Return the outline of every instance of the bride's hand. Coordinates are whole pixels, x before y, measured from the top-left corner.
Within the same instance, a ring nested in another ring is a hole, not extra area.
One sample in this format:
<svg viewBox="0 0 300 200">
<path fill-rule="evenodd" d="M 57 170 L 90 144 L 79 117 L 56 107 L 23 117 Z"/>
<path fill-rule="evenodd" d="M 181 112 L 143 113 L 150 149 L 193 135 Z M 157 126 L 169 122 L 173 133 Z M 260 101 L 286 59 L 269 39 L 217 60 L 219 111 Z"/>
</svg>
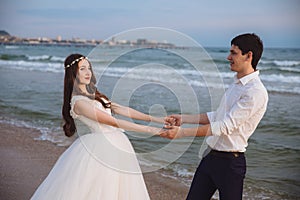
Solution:
<svg viewBox="0 0 300 200">
<path fill-rule="evenodd" d="M 176 139 L 179 138 L 184 137 L 184 129 L 183 129 L 179 126 L 173 126 L 165 125 L 165 128 L 167 129 L 163 129 L 160 133 L 160 136 L 166 138 L 172 139 Z"/>
<path fill-rule="evenodd" d="M 158 135 L 159 136 L 164 129 L 162 128 L 152 127 L 148 127 L 148 131 L 147 132 L 153 135 Z"/>
</svg>

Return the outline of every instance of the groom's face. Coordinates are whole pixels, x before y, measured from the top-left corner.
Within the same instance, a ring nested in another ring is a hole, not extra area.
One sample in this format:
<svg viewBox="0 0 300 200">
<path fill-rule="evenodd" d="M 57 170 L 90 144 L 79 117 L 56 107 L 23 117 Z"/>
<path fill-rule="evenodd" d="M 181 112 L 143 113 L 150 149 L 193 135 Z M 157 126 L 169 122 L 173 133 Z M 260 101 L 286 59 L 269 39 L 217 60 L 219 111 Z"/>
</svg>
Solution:
<svg viewBox="0 0 300 200">
<path fill-rule="evenodd" d="M 234 45 L 232 45 L 230 49 L 230 52 L 227 58 L 227 59 L 230 63 L 230 67 L 232 71 L 239 72 L 243 70 L 245 66 L 247 59 L 248 54 L 242 55 L 242 51 L 240 50 L 238 46 Z"/>
</svg>

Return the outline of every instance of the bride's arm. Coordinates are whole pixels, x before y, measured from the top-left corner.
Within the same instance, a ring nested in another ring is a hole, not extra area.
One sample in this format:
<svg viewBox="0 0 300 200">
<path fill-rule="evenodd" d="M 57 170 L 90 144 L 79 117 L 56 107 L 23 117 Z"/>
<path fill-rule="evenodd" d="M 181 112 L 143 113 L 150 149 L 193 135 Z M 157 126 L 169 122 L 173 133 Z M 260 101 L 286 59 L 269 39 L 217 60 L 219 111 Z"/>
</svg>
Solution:
<svg viewBox="0 0 300 200">
<path fill-rule="evenodd" d="M 129 107 L 123 106 L 116 103 L 112 102 L 111 107 L 114 113 L 127 117 L 134 119 L 146 121 L 151 121 L 160 123 L 164 123 L 164 118 L 162 117 L 156 117 L 142 113 L 142 112 L 136 110 Z"/>
<path fill-rule="evenodd" d="M 105 124 L 119 128 L 121 128 L 128 131 L 142 132 L 154 134 L 159 134 L 160 128 L 142 125 L 133 123 L 125 120 L 117 119 L 110 115 L 105 112 L 102 111 L 94 106 L 89 102 L 85 100 L 77 100 L 74 106 L 74 110 L 77 115 L 82 115 L 92 120 Z"/>
</svg>

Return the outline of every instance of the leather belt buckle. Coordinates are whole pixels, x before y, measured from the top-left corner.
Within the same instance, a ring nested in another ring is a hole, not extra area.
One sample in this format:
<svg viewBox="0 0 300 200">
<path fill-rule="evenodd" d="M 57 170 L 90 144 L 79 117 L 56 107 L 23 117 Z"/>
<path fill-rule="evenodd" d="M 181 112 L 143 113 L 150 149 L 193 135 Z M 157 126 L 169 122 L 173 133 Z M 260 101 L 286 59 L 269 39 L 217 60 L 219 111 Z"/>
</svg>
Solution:
<svg viewBox="0 0 300 200">
<path fill-rule="evenodd" d="M 239 157 L 239 153 L 234 152 L 233 155 L 235 158 Z"/>
</svg>

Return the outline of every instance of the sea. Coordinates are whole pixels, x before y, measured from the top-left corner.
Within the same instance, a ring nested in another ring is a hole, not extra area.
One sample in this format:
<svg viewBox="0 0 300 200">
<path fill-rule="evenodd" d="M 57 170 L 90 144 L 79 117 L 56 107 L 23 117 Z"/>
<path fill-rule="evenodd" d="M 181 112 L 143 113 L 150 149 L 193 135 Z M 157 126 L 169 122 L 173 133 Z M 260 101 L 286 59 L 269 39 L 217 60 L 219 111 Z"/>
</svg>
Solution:
<svg viewBox="0 0 300 200">
<path fill-rule="evenodd" d="M 69 146 L 74 139 L 65 137 L 62 128 L 61 110 L 63 99 L 64 60 L 70 53 L 80 53 L 87 56 L 91 62 L 97 79 L 97 88 L 113 101 L 133 108 L 145 113 L 157 116 L 164 116 L 175 113 L 193 114 L 215 110 L 222 95 L 233 79 L 234 74 L 230 69 L 227 59 L 230 47 L 203 47 L 163 48 L 101 45 L 97 46 L 83 45 L 26 45 L 0 45 L 0 123 L 6 123 L 16 126 L 37 129 L 41 135 L 35 140 L 48 140 L 59 146 Z M 268 109 L 257 129 L 249 140 L 246 153 L 247 161 L 247 170 L 244 188 L 244 199 L 300 199 L 300 48 L 266 48 L 258 65 L 261 79 L 268 91 L 269 97 Z M 200 161 L 202 152 L 205 147 L 205 138 L 193 138 L 173 140 L 138 133 L 126 132 L 138 156 L 141 165 L 144 172 L 157 171 L 163 176 L 178 180 L 188 186 L 190 185 L 195 171 Z M 132 122 L 161 127 L 162 125 L 153 123 L 131 120 Z M 216 192 L 214 198 L 219 198 Z"/>
</svg>

